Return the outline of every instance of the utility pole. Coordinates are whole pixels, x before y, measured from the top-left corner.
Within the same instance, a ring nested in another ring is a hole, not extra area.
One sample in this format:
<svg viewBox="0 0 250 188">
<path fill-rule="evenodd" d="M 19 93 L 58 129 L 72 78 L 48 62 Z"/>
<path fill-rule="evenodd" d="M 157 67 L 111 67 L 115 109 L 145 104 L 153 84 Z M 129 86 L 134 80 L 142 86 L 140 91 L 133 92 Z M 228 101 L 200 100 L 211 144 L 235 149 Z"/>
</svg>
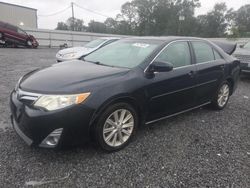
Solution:
<svg viewBox="0 0 250 188">
<path fill-rule="evenodd" d="M 74 30 L 75 24 L 74 11 L 74 4 L 75 3 L 71 2 L 72 14 L 73 24 L 73 28 L 72 28 L 74 32 L 75 28 Z"/>
</svg>

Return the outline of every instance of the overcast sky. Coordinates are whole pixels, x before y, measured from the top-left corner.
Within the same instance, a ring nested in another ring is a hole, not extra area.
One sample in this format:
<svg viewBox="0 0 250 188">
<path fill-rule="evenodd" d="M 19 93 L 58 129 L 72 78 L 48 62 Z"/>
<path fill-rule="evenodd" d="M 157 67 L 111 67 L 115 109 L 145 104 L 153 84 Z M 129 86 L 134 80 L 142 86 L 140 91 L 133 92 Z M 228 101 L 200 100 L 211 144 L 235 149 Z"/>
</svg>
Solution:
<svg viewBox="0 0 250 188">
<path fill-rule="evenodd" d="M 15 4 L 29 7 L 34 8 L 38 10 L 38 24 L 39 28 L 50 29 L 54 29 L 59 21 L 64 21 L 71 16 L 71 8 L 59 14 L 52 16 L 43 16 L 55 13 L 64 9 L 68 7 L 72 1 L 81 6 L 82 7 L 86 8 L 111 17 L 115 17 L 120 11 L 121 5 L 129 0 L 0 0 L 0 1 Z M 200 0 L 201 4 L 201 8 L 197 9 L 196 14 L 203 14 L 212 9 L 216 2 L 225 2 L 229 8 L 239 9 L 238 8 L 245 4 L 250 4 L 250 0 Z M 81 9 L 75 6 L 75 18 L 79 18 L 84 20 L 85 26 L 90 20 L 101 21 L 105 21 L 106 17 L 92 13 Z"/>
</svg>

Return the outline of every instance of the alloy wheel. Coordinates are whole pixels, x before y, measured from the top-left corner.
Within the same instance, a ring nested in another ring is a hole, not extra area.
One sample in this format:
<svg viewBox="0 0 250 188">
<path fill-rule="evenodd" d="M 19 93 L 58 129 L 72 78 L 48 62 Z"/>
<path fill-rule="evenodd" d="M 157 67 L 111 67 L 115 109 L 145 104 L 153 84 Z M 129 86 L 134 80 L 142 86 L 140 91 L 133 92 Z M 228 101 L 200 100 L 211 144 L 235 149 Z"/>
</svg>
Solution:
<svg viewBox="0 0 250 188">
<path fill-rule="evenodd" d="M 30 46 L 32 46 L 32 42 L 31 41 L 27 41 L 27 45 Z"/>
<path fill-rule="evenodd" d="M 119 109 L 115 111 L 107 118 L 103 127 L 103 137 L 106 144 L 112 147 L 118 147 L 122 145 L 131 137 L 134 127 L 135 123 L 134 118 L 132 114 L 129 110 L 125 109 Z"/>
<path fill-rule="evenodd" d="M 230 93 L 229 85 L 227 84 L 223 84 L 220 89 L 218 95 L 217 102 L 220 107 L 224 107 L 226 104 L 229 98 L 229 91 Z"/>
</svg>

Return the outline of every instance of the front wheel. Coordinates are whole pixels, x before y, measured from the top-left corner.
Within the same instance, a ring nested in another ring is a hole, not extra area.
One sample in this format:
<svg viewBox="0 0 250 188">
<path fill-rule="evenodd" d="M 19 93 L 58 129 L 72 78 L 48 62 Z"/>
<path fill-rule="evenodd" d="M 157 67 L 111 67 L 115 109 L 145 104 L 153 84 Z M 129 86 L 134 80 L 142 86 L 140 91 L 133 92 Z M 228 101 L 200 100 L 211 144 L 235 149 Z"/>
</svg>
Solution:
<svg viewBox="0 0 250 188">
<path fill-rule="evenodd" d="M 4 45 L 5 43 L 4 36 L 1 32 L 0 34 L 0 44 Z"/>
<path fill-rule="evenodd" d="M 228 102 L 230 95 L 230 84 L 226 81 L 222 83 L 219 88 L 215 96 L 215 97 L 212 102 L 212 105 L 215 109 L 220 110 L 224 109 Z"/>
<path fill-rule="evenodd" d="M 126 103 L 118 103 L 109 107 L 103 112 L 98 121 L 96 125 L 95 132 L 95 134 L 96 140 L 101 148 L 107 151 L 116 151 L 121 149 L 125 147 L 131 140 L 135 133 L 136 129 L 138 125 L 138 117 L 136 112 L 132 106 Z"/>
<path fill-rule="evenodd" d="M 32 42 L 31 40 L 27 40 L 26 44 L 28 48 L 32 48 L 33 47 Z"/>
</svg>

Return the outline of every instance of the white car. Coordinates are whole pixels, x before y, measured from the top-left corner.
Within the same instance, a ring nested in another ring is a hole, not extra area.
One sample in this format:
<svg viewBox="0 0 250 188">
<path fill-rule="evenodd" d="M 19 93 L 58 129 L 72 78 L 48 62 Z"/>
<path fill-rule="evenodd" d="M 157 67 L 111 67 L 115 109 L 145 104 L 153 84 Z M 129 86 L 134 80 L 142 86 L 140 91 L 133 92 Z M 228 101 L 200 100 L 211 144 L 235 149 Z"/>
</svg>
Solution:
<svg viewBox="0 0 250 188">
<path fill-rule="evenodd" d="M 120 39 L 121 38 L 102 37 L 104 38 L 99 38 L 92 41 L 82 46 L 78 47 L 67 48 L 59 51 L 56 55 L 57 62 L 67 61 L 77 59 L 79 59 L 102 47 L 107 45 Z"/>
</svg>

